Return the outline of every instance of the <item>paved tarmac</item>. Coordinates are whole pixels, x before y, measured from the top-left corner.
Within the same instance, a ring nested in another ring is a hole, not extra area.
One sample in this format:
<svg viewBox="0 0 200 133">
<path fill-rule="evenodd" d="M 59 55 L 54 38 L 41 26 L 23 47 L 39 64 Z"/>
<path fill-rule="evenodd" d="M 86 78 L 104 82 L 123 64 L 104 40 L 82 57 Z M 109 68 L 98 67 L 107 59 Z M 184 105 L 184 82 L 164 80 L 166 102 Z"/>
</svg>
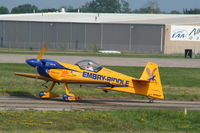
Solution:
<svg viewBox="0 0 200 133">
<path fill-rule="evenodd" d="M 149 103 L 148 100 L 137 100 L 131 99 L 133 100 L 127 99 L 103 99 L 105 100 L 99 99 L 87 99 L 76 102 L 67 102 L 62 100 L 61 98 L 49 100 L 44 100 L 36 98 L 21 97 L 7 96 L 0 96 L 0 110 L 17 110 L 15 111 L 29 110 L 50 111 L 72 111 L 79 110 L 77 111 L 94 110 L 114 110 L 135 109 L 165 109 L 178 110 L 182 110 L 184 111 L 185 109 L 190 110 L 200 110 L 200 101 L 171 101 L 159 100 L 155 100 L 154 103 Z"/>
<path fill-rule="evenodd" d="M 93 60 L 98 63 L 102 65 L 115 66 L 145 66 L 147 62 L 153 62 L 157 64 L 161 67 L 183 67 L 196 68 L 200 68 L 200 59 L 178 59 L 154 58 L 130 58 L 108 57 L 104 57 L 80 56 L 61 56 L 45 55 L 44 58 L 50 59 L 63 62 L 70 63 L 74 64 L 75 63 L 78 61 L 85 59 L 89 59 Z M 26 58 L 35 58 L 38 56 L 36 55 L 27 55 L 9 54 L 0 54 L 0 63 L 24 63 Z"/>
</svg>

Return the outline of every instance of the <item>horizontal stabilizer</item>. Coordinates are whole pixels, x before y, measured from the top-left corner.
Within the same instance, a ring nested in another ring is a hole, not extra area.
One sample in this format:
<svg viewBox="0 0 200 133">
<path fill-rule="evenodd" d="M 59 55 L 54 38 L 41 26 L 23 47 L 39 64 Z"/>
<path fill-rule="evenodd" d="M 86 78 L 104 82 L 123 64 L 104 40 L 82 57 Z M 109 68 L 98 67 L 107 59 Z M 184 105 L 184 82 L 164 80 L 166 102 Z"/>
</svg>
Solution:
<svg viewBox="0 0 200 133">
<path fill-rule="evenodd" d="M 150 81 L 150 80 L 138 79 L 132 79 L 132 81 L 139 82 L 149 83 Z"/>
</svg>

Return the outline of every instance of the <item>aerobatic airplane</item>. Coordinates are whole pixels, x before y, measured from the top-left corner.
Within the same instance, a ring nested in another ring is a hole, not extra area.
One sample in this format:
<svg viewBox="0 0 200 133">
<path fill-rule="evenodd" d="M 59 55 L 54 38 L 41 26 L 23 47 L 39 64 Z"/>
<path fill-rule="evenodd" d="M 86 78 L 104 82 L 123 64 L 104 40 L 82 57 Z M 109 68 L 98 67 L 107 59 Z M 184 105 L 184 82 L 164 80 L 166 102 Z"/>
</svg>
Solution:
<svg viewBox="0 0 200 133">
<path fill-rule="evenodd" d="M 108 69 L 102 66 L 91 60 L 83 60 L 78 62 L 74 64 L 65 63 L 42 58 L 46 50 L 46 46 L 42 48 L 42 49 L 38 57 L 34 59 L 26 59 L 26 63 L 36 68 L 38 73 L 39 74 L 23 73 L 15 73 L 16 75 L 23 76 L 31 78 L 34 78 L 46 81 L 51 81 L 52 83 L 49 89 L 45 91 L 39 93 L 39 97 L 44 98 L 49 98 L 58 97 L 58 95 L 51 93 L 56 83 L 63 83 L 66 91 L 66 94 L 63 95 L 63 99 L 67 101 L 73 101 L 80 100 L 80 97 L 73 94 L 69 92 L 68 84 L 93 84 L 97 85 L 97 88 L 103 89 L 106 93 L 110 90 L 129 93 L 146 96 L 152 100 L 156 98 L 159 99 L 164 99 L 163 91 L 159 73 L 158 65 L 151 62 L 148 62 L 144 70 L 144 71 L 139 79 Z"/>
</svg>

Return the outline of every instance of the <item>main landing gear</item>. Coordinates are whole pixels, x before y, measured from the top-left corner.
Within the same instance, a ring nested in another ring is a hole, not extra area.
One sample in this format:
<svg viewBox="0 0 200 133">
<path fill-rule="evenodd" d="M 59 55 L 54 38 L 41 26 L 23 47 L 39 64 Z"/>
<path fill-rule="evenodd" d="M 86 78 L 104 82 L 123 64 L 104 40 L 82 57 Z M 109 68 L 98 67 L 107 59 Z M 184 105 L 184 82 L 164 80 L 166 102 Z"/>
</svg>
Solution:
<svg viewBox="0 0 200 133">
<path fill-rule="evenodd" d="M 68 87 L 68 86 L 65 82 L 64 87 L 66 92 L 67 93 L 63 95 L 63 99 L 66 101 L 75 101 L 80 100 L 80 97 L 73 94 L 69 92 Z"/>
<path fill-rule="evenodd" d="M 58 95 L 53 93 L 52 92 L 53 87 L 55 86 L 56 82 L 53 82 L 49 89 L 47 90 L 49 91 L 43 91 L 38 94 L 40 98 L 44 99 L 55 98 L 53 97 L 58 97 Z"/>
<path fill-rule="evenodd" d="M 38 94 L 40 98 L 45 99 L 53 98 L 58 97 L 59 97 L 59 95 L 52 93 L 53 87 L 55 86 L 56 82 L 53 82 L 49 89 L 47 90 L 49 91 L 43 91 Z M 63 99 L 66 101 L 75 101 L 80 100 L 80 97 L 77 96 L 69 92 L 68 87 L 68 86 L 65 82 L 64 87 L 66 92 L 67 93 L 63 95 Z"/>
</svg>

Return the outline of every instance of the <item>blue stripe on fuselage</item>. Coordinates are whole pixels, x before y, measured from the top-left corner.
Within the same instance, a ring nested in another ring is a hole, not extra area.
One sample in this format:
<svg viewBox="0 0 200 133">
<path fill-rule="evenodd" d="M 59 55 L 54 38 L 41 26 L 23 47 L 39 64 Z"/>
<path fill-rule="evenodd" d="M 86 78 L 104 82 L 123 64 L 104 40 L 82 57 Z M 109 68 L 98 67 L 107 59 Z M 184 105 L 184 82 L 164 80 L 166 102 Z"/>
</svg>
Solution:
<svg viewBox="0 0 200 133">
<path fill-rule="evenodd" d="M 64 69 L 73 71 L 80 72 L 72 69 L 67 68 L 55 61 L 47 59 L 41 59 L 40 62 L 41 60 L 42 64 L 41 66 L 37 68 L 39 74 L 43 76 L 50 77 L 48 73 L 48 70 L 51 69 Z"/>
</svg>

